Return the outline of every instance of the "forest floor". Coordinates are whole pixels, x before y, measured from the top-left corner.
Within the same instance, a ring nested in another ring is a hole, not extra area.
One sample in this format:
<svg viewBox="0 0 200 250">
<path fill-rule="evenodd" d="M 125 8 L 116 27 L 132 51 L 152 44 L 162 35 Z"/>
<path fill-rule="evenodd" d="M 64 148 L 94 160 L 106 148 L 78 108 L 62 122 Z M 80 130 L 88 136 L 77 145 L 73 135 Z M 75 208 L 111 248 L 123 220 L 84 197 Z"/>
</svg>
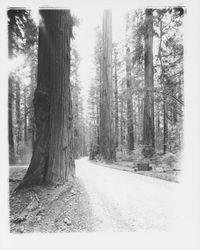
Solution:
<svg viewBox="0 0 200 250">
<path fill-rule="evenodd" d="M 86 158 L 82 158 L 76 161 L 76 177 L 74 182 L 61 186 L 39 186 L 19 191 L 18 193 L 14 193 L 13 191 L 23 177 L 27 169 L 27 166 L 14 166 L 10 167 L 10 175 L 9 179 L 10 189 L 10 233 L 54 232 L 82 232 L 105 231 L 132 231 L 167 230 L 174 221 L 173 214 L 174 202 L 173 195 L 178 183 L 170 182 L 136 174 L 125 171 L 120 171 L 111 168 L 118 168 L 120 165 L 108 165 L 101 163 L 97 163 L 90 161 Z"/>
<path fill-rule="evenodd" d="M 61 186 L 39 186 L 22 190 L 17 193 L 13 193 L 13 191 L 23 177 L 28 167 L 18 166 L 15 167 L 10 167 L 10 176 L 9 180 L 10 186 L 10 233 L 21 233 L 44 232 L 52 233 L 59 232 L 82 232 L 93 231 L 92 217 L 92 213 L 90 208 L 88 195 L 80 179 L 76 178 L 74 182 Z"/>
</svg>

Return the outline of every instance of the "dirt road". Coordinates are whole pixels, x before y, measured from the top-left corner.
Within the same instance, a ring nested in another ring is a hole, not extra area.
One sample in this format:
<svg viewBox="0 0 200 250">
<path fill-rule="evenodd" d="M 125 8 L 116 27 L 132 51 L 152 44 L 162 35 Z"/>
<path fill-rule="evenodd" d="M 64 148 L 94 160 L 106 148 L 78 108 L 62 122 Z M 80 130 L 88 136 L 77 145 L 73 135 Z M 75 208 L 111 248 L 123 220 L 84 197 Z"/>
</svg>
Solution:
<svg viewBox="0 0 200 250">
<path fill-rule="evenodd" d="M 60 187 L 48 186 L 40 186 L 25 190 L 11 196 L 10 201 L 11 232 L 75 232 L 88 231 L 86 232 L 101 231 L 105 232 L 112 231 L 126 232 L 133 231 L 151 231 L 170 230 L 177 219 L 174 212 L 176 207 L 175 192 L 179 184 L 166 181 L 150 177 L 106 167 L 99 163 L 91 162 L 86 158 L 82 158 L 76 161 L 76 178 L 71 188 L 69 183 Z M 11 193 L 22 178 L 26 171 L 26 167 L 15 166 L 10 168 L 10 189 Z M 29 206 L 33 203 L 34 194 L 38 194 L 39 204 L 37 203 L 36 209 L 29 213 L 26 218 L 17 223 Z"/>
<path fill-rule="evenodd" d="M 93 214 L 94 226 L 94 231 L 146 231 L 169 230 L 173 228 L 173 224 L 176 220 L 176 216 L 174 212 L 175 206 L 175 191 L 179 184 L 161 180 L 109 168 L 94 163 L 85 158 L 83 158 L 76 161 L 76 174 L 83 184 L 89 196 Z"/>
</svg>

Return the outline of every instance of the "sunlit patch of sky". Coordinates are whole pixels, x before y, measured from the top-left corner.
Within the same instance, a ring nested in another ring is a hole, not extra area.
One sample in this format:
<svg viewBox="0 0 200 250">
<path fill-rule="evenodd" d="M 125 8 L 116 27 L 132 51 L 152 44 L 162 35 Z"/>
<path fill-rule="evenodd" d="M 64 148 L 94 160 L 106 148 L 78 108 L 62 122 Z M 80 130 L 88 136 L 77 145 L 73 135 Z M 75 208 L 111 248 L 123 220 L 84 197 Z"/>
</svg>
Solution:
<svg viewBox="0 0 200 250">
<path fill-rule="evenodd" d="M 74 42 L 79 53 L 81 58 L 80 68 L 79 69 L 84 105 L 85 110 L 87 110 L 87 99 L 89 91 L 89 88 L 92 83 L 94 76 L 94 71 L 95 67 L 94 62 L 95 38 L 95 31 L 97 26 L 102 26 L 102 22 L 103 10 L 101 9 L 89 9 L 80 8 L 76 9 L 72 9 L 72 14 L 79 18 L 80 22 L 80 25 L 75 31 L 76 34 Z M 124 38 L 125 34 L 125 15 L 126 11 L 122 9 L 112 9 L 112 38 L 113 42 L 119 41 Z"/>
</svg>

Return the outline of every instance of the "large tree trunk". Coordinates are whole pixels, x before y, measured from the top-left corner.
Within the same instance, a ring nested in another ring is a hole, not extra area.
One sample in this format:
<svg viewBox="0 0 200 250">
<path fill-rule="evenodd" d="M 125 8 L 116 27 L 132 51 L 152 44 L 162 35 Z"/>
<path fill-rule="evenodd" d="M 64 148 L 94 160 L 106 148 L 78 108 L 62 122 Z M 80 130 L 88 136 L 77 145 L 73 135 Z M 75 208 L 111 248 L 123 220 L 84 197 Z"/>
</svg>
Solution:
<svg viewBox="0 0 200 250">
<path fill-rule="evenodd" d="M 153 68 L 153 10 L 151 9 L 146 9 L 145 11 L 146 17 L 145 21 L 146 25 L 145 42 L 145 86 L 144 107 L 143 132 L 143 152 L 144 156 L 149 157 L 153 155 L 155 149 L 154 148 L 154 97 Z"/>
<path fill-rule="evenodd" d="M 73 156 L 73 141 L 72 118 L 72 111 L 70 87 L 70 41 L 72 25 L 71 15 L 69 10 L 41 10 L 40 13 L 42 20 L 39 31 L 38 73 L 38 83 L 34 98 L 34 103 L 36 127 L 36 141 L 34 145 L 34 150 L 30 165 L 24 178 L 17 189 L 27 186 L 39 184 L 46 182 L 54 184 L 61 184 L 71 179 L 74 175 L 74 170 L 75 168 Z"/>
<path fill-rule="evenodd" d="M 103 75 L 102 98 L 102 112 L 101 117 L 102 121 L 101 125 L 102 125 L 101 145 L 101 149 L 100 150 L 101 154 L 106 161 L 110 161 L 115 160 L 115 155 L 114 136 L 113 132 L 112 111 L 112 15 L 110 10 L 106 10 L 104 11 L 103 20 Z"/>
<path fill-rule="evenodd" d="M 50 98 L 51 102 L 50 105 L 50 138 L 49 159 L 49 163 L 47 175 L 47 181 L 54 183 L 62 183 L 73 178 L 75 166 L 73 156 L 73 144 L 72 107 L 70 87 L 70 48 L 71 30 L 72 22 L 70 12 L 62 10 L 56 11 L 52 10 L 44 13 L 47 29 L 49 33 L 49 38 L 52 44 L 51 57 L 52 55 L 51 61 L 52 65 L 51 70 L 51 89 Z"/>
</svg>

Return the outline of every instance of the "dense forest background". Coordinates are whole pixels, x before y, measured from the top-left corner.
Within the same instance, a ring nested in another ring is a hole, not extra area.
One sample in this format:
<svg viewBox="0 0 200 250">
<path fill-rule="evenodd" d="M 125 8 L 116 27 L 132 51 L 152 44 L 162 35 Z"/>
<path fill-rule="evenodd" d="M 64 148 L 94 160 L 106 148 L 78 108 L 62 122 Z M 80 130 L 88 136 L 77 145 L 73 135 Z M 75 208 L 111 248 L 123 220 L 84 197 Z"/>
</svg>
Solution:
<svg viewBox="0 0 200 250">
<path fill-rule="evenodd" d="M 157 153 L 164 153 L 171 152 L 175 153 L 181 149 L 182 136 L 183 110 L 183 39 L 181 31 L 183 19 L 183 9 L 174 9 L 154 10 L 152 15 L 153 59 L 153 79 L 151 93 L 153 97 L 153 112 L 152 116 L 154 121 L 152 133 L 154 141 L 153 145 Z M 146 34 L 145 15 L 143 10 L 131 11 L 126 14 L 126 36 L 123 41 L 113 43 L 112 63 L 113 71 L 113 108 L 112 112 L 113 120 L 113 128 L 115 136 L 115 147 L 117 152 L 125 154 L 135 151 L 143 145 L 145 120 L 144 107 L 146 98 L 145 93 L 146 89 L 145 84 L 145 38 Z M 99 146 L 101 106 L 102 68 L 101 70 L 102 50 L 102 35 L 100 27 L 97 30 L 95 57 L 96 73 L 94 82 L 91 87 L 90 92 L 89 104 L 90 110 L 90 139 L 92 156 L 98 154 L 99 150 Z"/>
<path fill-rule="evenodd" d="M 128 11 L 124 17 L 125 29 L 124 39 L 112 41 L 112 46 L 108 49 L 112 53 L 108 61 L 111 66 L 111 71 L 110 87 L 106 87 L 104 83 L 105 72 L 104 61 L 105 46 L 109 46 L 107 34 L 112 33 L 112 22 L 109 23 L 109 17 L 104 17 L 105 27 L 96 26 L 96 45 L 94 51 L 94 67 L 87 105 L 87 110 L 84 110 L 84 97 L 81 93 L 81 88 L 84 84 L 80 78 L 79 67 L 81 58 L 75 44 L 76 34 L 74 34 L 74 40 L 71 45 L 71 61 L 70 82 L 72 98 L 74 158 L 89 155 L 90 159 L 119 160 L 149 159 L 156 156 L 158 158 L 167 156 L 169 161 L 175 161 L 182 147 L 183 133 L 183 112 L 184 108 L 183 93 L 184 76 L 183 63 L 184 54 L 182 29 L 183 25 L 184 8 L 178 8 L 136 10 Z M 9 40 L 9 59 L 14 65 L 9 74 L 9 142 L 10 164 L 25 164 L 29 163 L 36 136 L 36 130 L 33 103 L 34 92 L 37 85 L 38 39 L 38 27 L 32 17 L 31 10 L 16 10 L 10 9 L 8 13 Z M 80 25 L 77 17 L 73 17 L 73 24 L 78 29 Z M 106 94 L 110 96 L 111 101 L 108 106 L 105 99 Z M 108 145 L 106 139 L 109 135 L 112 142 Z M 104 133 L 109 126 L 109 134 Z M 111 152 L 107 153 L 109 147 Z"/>
</svg>

